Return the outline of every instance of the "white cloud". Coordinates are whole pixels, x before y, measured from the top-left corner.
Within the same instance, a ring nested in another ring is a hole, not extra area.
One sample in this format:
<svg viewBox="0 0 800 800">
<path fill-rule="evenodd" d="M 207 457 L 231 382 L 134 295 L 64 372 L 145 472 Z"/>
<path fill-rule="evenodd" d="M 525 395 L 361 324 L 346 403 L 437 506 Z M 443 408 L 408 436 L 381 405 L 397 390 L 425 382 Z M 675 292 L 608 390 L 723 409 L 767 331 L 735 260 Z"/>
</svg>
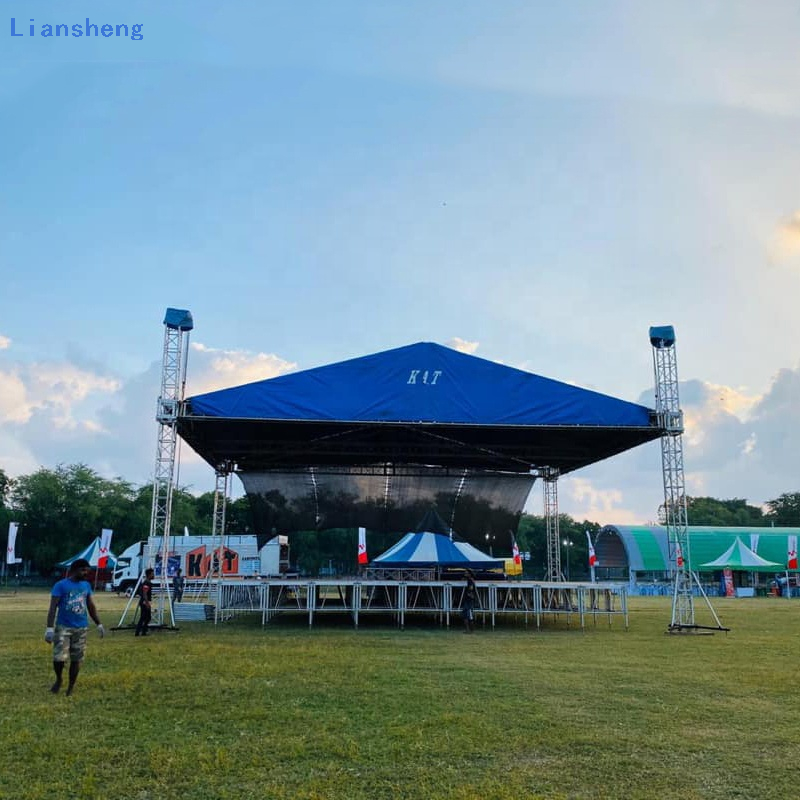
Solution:
<svg viewBox="0 0 800 800">
<path fill-rule="evenodd" d="M 785 261 L 800 255 L 800 211 L 796 211 L 792 216 L 779 224 L 775 233 L 771 249 L 771 256 L 773 261 Z"/>
<path fill-rule="evenodd" d="M 458 337 L 453 337 L 445 342 L 445 345 L 460 352 L 468 354 L 474 354 L 477 350 L 479 346 L 479 342 L 471 342 Z"/>
<path fill-rule="evenodd" d="M 154 363 L 144 372 L 123 379 L 109 376 L 66 360 L 39 364 L 14 364 L 0 373 L 0 466 L 10 475 L 25 474 L 41 466 L 52 467 L 59 463 L 85 462 L 106 477 L 120 476 L 134 483 L 147 483 L 152 479 L 158 430 L 155 415 L 161 375 L 161 364 Z M 192 346 L 187 378 L 187 394 L 194 394 L 276 376 L 296 368 L 295 364 L 276 355 L 214 348 L 199 344 Z M 177 481 L 199 491 L 213 490 L 214 485 L 213 470 L 187 446 L 181 446 Z"/>
<path fill-rule="evenodd" d="M 580 520 L 601 521 L 614 520 L 619 524 L 634 524 L 638 521 L 635 512 L 625 508 L 623 490 L 616 489 L 599 490 L 592 486 L 591 482 L 583 478 L 576 476 L 565 480 L 565 486 L 568 502 L 575 503 L 577 508 L 582 509 L 576 518 Z"/>
<path fill-rule="evenodd" d="M 684 463 L 687 494 L 691 496 L 712 496 L 720 499 L 743 498 L 756 507 L 784 492 L 800 490 L 800 480 L 796 466 L 796 454 L 800 449 L 800 372 L 800 368 L 780 370 L 762 396 L 742 389 L 698 381 L 681 382 L 680 393 L 685 418 Z M 559 508 L 575 518 L 595 520 L 604 524 L 642 524 L 656 519 L 659 505 L 663 503 L 660 444 L 656 441 L 562 478 L 559 488 Z M 652 392 L 644 392 L 640 402 L 652 404 Z"/>
<path fill-rule="evenodd" d="M 11 338 L 1 335 L 0 336 L 0 350 L 8 349 L 11 344 Z"/>
<path fill-rule="evenodd" d="M 239 350 L 227 350 L 211 348 L 201 343 L 193 343 L 191 347 L 192 355 L 189 360 L 189 368 L 187 376 L 187 395 L 199 394 L 233 386 L 268 379 L 297 369 L 297 364 L 285 360 L 273 354 L 255 353 Z"/>
<path fill-rule="evenodd" d="M 15 364 L 11 370 L 0 372 L 0 421 L 27 423 L 36 412 L 47 411 L 54 424 L 59 427 L 75 427 L 81 425 L 81 420 L 75 418 L 76 408 L 92 394 L 113 394 L 119 387 L 119 382 L 115 379 L 96 374 L 67 363 Z"/>
<path fill-rule="evenodd" d="M 0 371 L 0 424 L 7 422 L 24 422 L 30 417 L 26 388 L 24 382 L 16 372 L 10 371 Z"/>
</svg>

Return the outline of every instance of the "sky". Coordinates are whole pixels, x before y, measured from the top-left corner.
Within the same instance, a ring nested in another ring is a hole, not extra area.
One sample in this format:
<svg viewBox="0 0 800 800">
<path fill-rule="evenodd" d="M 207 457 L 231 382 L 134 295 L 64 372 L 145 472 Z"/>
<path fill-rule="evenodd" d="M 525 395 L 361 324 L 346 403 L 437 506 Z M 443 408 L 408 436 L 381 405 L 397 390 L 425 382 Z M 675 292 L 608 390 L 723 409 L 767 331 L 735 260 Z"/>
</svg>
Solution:
<svg viewBox="0 0 800 800">
<path fill-rule="evenodd" d="M 188 308 L 194 317 L 186 391 L 191 395 L 420 341 L 434 341 L 532 372 L 647 405 L 654 403 L 649 326 L 671 324 L 676 329 L 688 494 L 761 504 L 800 487 L 800 148 L 800 6 L 795 2 L 515 2 L 215 0 L 0 0 L 0 469 L 13 476 L 77 462 L 138 485 L 152 482 L 157 434 L 155 419 L 166 307 Z M 658 441 L 560 479 L 559 509 L 577 518 L 620 525 L 653 521 L 664 498 Z M 177 482 L 195 492 L 214 490 L 214 472 L 187 446 L 182 446 Z M 120 36 L 41 37 L 45 24 L 85 27 L 124 24 Z M 527 510 L 542 514 L 541 489 L 536 486 Z M 141 40 L 121 35 L 139 23 Z"/>
</svg>

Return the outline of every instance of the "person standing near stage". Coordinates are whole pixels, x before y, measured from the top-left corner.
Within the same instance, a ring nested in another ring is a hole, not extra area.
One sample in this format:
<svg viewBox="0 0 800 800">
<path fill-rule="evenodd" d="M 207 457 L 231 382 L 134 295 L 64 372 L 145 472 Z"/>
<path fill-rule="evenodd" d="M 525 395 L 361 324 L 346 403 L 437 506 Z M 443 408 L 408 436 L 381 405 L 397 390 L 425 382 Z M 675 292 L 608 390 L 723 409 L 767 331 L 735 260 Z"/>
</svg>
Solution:
<svg viewBox="0 0 800 800">
<path fill-rule="evenodd" d="M 474 607 L 477 591 L 474 576 L 470 569 L 465 570 L 466 584 L 462 601 L 462 615 L 464 622 L 466 634 L 474 632 Z"/>
<path fill-rule="evenodd" d="M 134 636 L 148 636 L 148 628 L 152 615 L 152 581 L 154 576 L 154 572 L 153 568 L 148 568 L 145 572 L 145 577 L 140 586 L 139 593 L 139 618 Z"/>
<path fill-rule="evenodd" d="M 174 576 L 172 585 L 174 602 L 181 602 L 183 596 L 185 584 L 185 579 L 182 574 L 182 570 L 178 568 Z"/>
<path fill-rule="evenodd" d="M 55 694 L 61 690 L 64 665 L 69 660 L 68 685 L 66 695 L 72 695 L 85 653 L 89 616 L 93 620 L 102 639 L 105 634 L 105 629 L 100 620 L 92 597 L 93 593 L 91 585 L 86 579 L 90 566 L 86 559 L 77 559 L 69 566 L 68 577 L 57 582 L 52 589 L 45 636 L 45 642 L 53 644 L 53 667 L 56 679 L 51 688 L 51 692 Z"/>
</svg>

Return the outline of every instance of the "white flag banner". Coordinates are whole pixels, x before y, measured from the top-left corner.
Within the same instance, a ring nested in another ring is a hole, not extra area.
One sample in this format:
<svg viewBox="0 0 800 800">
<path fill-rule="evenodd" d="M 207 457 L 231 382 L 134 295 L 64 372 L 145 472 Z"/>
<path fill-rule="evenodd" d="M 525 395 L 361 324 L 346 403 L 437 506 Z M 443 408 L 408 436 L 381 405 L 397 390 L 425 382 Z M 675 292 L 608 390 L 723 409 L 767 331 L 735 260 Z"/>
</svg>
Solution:
<svg viewBox="0 0 800 800">
<path fill-rule="evenodd" d="M 359 527 L 358 532 L 358 540 L 357 561 L 359 565 L 368 564 L 368 559 L 366 545 L 366 531 L 364 527 Z"/>
<path fill-rule="evenodd" d="M 787 570 L 798 570 L 798 562 L 797 545 L 798 539 L 797 535 L 789 535 L 787 538 Z"/>
<path fill-rule="evenodd" d="M 19 524 L 15 522 L 9 522 L 8 539 L 6 563 L 8 565 L 21 563 L 22 559 L 15 556 L 15 547 Z"/>
<path fill-rule="evenodd" d="M 585 531 L 587 539 L 588 545 L 588 555 L 590 569 L 596 566 L 598 562 L 597 558 L 592 542 L 589 530 Z"/>
<path fill-rule="evenodd" d="M 760 534 L 756 533 L 750 533 L 750 548 L 754 553 L 758 553 L 758 547 Z"/>
<path fill-rule="evenodd" d="M 109 529 L 102 529 L 101 533 L 97 566 L 99 569 L 103 569 L 107 567 L 108 563 L 108 557 L 110 552 L 113 530 Z"/>
</svg>

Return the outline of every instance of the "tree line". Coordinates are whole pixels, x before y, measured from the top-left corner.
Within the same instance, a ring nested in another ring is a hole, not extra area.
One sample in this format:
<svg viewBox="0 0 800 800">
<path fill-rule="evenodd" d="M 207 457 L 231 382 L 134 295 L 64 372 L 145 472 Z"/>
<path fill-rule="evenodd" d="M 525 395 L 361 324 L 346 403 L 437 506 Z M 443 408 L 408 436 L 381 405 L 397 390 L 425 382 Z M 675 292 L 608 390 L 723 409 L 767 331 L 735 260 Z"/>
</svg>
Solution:
<svg viewBox="0 0 800 800">
<path fill-rule="evenodd" d="M 30 564 L 32 572 L 50 576 L 56 564 L 86 547 L 106 527 L 114 530 L 112 549 L 115 553 L 148 536 L 152 505 L 152 485 L 137 486 L 121 478 L 105 479 L 84 463 L 45 468 L 13 479 L 0 467 L 0 530 L 7 531 L 11 520 L 21 524 L 16 554 Z M 782 494 L 759 508 L 739 499 L 720 500 L 708 497 L 687 497 L 689 525 L 777 527 L 800 527 L 800 492 Z M 325 566 L 339 572 L 353 571 L 358 533 L 351 529 L 294 532 L 290 538 L 292 561 L 304 573 L 316 574 Z M 171 533 L 181 536 L 186 528 L 193 534 L 210 534 L 213 522 L 214 492 L 193 495 L 186 488 L 174 488 Z M 578 579 L 588 573 L 588 546 L 585 531 L 595 534 L 602 526 L 589 520 L 578 521 L 565 514 L 559 516 L 563 571 Z M 515 536 L 521 551 L 531 554 L 524 571 L 531 577 L 542 577 L 547 558 L 546 519 L 523 513 Z M 226 503 L 226 532 L 238 534 L 254 533 L 248 500 L 244 497 Z M 399 533 L 369 532 L 367 545 L 372 558 L 396 542 Z M 511 536 L 487 540 L 483 549 L 497 557 L 509 557 L 511 552 Z"/>
</svg>

